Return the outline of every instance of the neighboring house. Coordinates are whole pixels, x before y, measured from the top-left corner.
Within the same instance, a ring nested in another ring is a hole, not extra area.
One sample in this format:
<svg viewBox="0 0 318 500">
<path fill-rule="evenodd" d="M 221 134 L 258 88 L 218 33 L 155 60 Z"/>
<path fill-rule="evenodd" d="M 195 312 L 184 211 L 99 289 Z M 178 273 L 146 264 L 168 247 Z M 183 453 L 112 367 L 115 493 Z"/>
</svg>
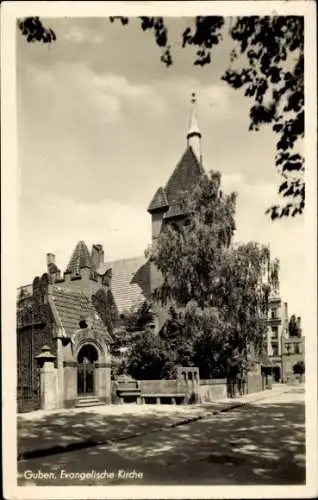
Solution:
<svg viewBox="0 0 318 500">
<path fill-rule="evenodd" d="M 274 381 L 278 381 L 284 379 L 293 373 L 293 366 L 299 361 L 304 361 L 305 344 L 304 337 L 291 337 L 289 333 L 289 327 L 288 307 L 286 302 L 283 303 L 281 297 L 277 295 L 270 297 L 269 310 L 267 325 L 267 335 L 264 341 L 264 346 L 268 361 L 273 370 Z"/>
</svg>

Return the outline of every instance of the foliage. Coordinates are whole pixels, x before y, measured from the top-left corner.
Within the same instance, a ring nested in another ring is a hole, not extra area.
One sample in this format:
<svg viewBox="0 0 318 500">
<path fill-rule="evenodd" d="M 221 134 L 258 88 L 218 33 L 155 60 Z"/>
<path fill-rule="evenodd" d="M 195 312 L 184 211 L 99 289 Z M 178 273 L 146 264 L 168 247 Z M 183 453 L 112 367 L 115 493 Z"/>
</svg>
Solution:
<svg viewBox="0 0 318 500">
<path fill-rule="evenodd" d="M 92 302 L 95 308 L 99 314 L 103 322 L 107 328 L 111 336 L 112 336 L 117 323 L 118 323 L 118 312 L 116 304 L 111 290 L 99 289 L 92 297 Z"/>
<path fill-rule="evenodd" d="M 252 362 L 259 357 L 266 328 L 269 292 L 278 287 L 279 261 L 272 261 L 269 249 L 254 242 L 233 245 L 232 240 L 235 229 L 235 209 L 236 197 L 234 193 L 226 195 L 221 191 L 221 175 L 213 172 L 209 175 L 202 175 L 194 190 L 179 202 L 187 216 L 179 229 L 166 223 L 155 246 L 151 249 L 150 258 L 162 274 L 162 285 L 155 290 L 154 299 L 165 307 L 170 305 L 169 316 L 158 337 L 145 330 L 135 341 L 129 353 L 126 366 L 129 373 L 136 378 L 175 378 L 177 366 L 198 366 L 202 378 L 234 376 L 249 368 Z M 142 310 L 149 314 L 146 304 Z M 143 322 L 144 331 L 148 322 Z M 133 320 L 131 324 L 141 324 Z"/>
<path fill-rule="evenodd" d="M 289 334 L 290 337 L 301 337 L 301 333 L 300 318 L 297 318 L 297 320 L 295 315 L 292 315 L 289 322 L 288 326 Z"/>
<path fill-rule="evenodd" d="M 189 20 L 189 24 L 181 35 L 181 44 L 183 48 L 196 47 L 196 54 L 192 64 L 202 66 L 212 63 L 213 48 L 223 40 L 225 32 L 229 35 L 233 42 L 233 49 L 229 55 L 229 67 L 221 78 L 233 88 L 244 90 L 244 95 L 251 100 L 250 117 L 250 130 L 258 131 L 262 125 L 270 125 L 273 131 L 277 135 L 275 165 L 282 178 L 278 191 L 286 202 L 283 206 L 275 205 L 266 210 L 272 219 L 302 214 L 305 206 L 304 159 L 299 153 L 295 151 L 295 147 L 304 136 L 304 18 L 300 16 L 255 16 L 228 18 L 217 16 L 198 16 Z M 152 31 L 157 46 L 161 49 L 161 61 L 168 67 L 173 66 L 173 60 L 166 22 L 163 17 L 143 17 L 138 17 L 143 31 Z M 38 17 L 24 19 L 19 22 L 19 28 L 28 41 L 41 41 L 45 43 L 55 40 L 55 33 L 49 28 L 45 28 Z M 129 24 L 129 18 L 118 16 L 109 18 L 111 22 L 118 20 L 124 25 Z"/>
<path fill-rule="evenodd" d="M 305 204 L 304 159 L 294 148 L 298 141 L 304 137 L 304 18 L 300 16 L 258 16 L 238 17 L 228 23 L 225 18 L 218 16 L 197 16 L 182 34 L 182 48 L 193 46 L 197 49 L 193 65 L 204 66 L 211 63 L 213 47 L 222 41 L 226 30 L 235 44 L 230 55 L 229 67 L 221 78 L 235 89 L 243 88 L 245 97 L 253 100 L 250 110 L 250 130 L 258 131 L 262 125 L 271 125 L 273 132 L 277 135 L 275 164 L 282 179 L 278 191 L 281 196 L 289 201 L 283 206 L 274 205 L 266 211 L 273 219 L 289 215 L 294 216 L 303 212 Z M 157 44 L 162 50 L 161 60 L 169 67 L 173 62 L 168 36 L 168 31 L 163 18 L 143 18 L 141 24 L 143 30 L 152 29 Z M 127 17 L 124 24 L 128 24 Z"/>
<path fill-rule="evenodd" d="M 56 35 L 54 31 L 50 28 L 45 27 L 39 17 L 28 17 L 18 21 L 18 27 L 24 37 L 25 35 L 27 42 L 41 42 L 45 44 L 50 43 L 56 40 Z"/>
<path fill-rule="evenodd" d="M 142 332 L 133 345 L 130 351 L 127 362 L 127 370 L 130 375 L 136 379 L 141 380 L 148 380 L 164 378 L 164 368 L 169 361 L 170 354 L 165 345 L 160 338 L 152 332 L 147 330 Z"/>
<path fill-rule="evenodd" d="M 162 274 L 162 284 L 154 292 L 154 298 L 163 305 L 171 304 L 170 317 L 161 334 L 173 353 L 173 363 L 189 366 L 194 364 L 200 368 L 201 376 L 220 376 L 229 371 L 227 360 L 236 357 L 236 350 L 245 363 L 250 363 L 253 356 L 257 358 L 261 355 L 263 338 L 266 331 L 269 295 L 270 291 L 279 289 L 279 262 L 271 259 L 269 248 L 254 242 L 236 244 L 232 243 L 235 227 L 235 207 L 236 197 L 234 193 L 226 195 L 221 191 L 221 174 L 212 172 L 210 176 L 202 175 L 193 192 L 188 194 L 181 203 L 184 211 L 188 216 L 179 231 L 169 224 L 165 225 L 156 244 L 151 251 L 151 259 Z"/>
<path fill-rule="evenodd" d="M 146 325 L 152 322 L 153 320 L 152 303 L 146 300 L 145 300 L 136 308 L 132 308 L 132 309 L 121 314 L 121 325 L 125 328 L 127 332 L 135 332 L 142 331 Z"/>
<path fill-rule="evenodd" d="M 138 344 L 143 333 L 147 329 L 147 325 L 153 321 L 153 315 L 150 302 L 145 301 L 138 306 L 122 314 L 116 327 L 113 332 L 113 342 L 111 352 L 114 359 L 113 375 L 118 375 L 125 372 L 130 372 L 131 353 L 136 343 Z"/>
</svg>

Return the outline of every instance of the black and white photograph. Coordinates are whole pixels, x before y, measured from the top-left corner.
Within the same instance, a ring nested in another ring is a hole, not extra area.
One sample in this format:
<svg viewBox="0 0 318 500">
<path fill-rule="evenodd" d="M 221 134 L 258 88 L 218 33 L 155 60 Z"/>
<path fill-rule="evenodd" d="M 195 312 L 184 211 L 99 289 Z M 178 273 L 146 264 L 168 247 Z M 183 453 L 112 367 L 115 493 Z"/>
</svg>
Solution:
<svg viewBox="0 0 318 500">
<path fill-rule="evenodd" d="M 4 2 L 2 12 L 2 208 L 3 274 L 2 278 L 4 458 L 11 476 L 5 475 L 6 498 L 287 498 L 308 498 L 317 495 L 317 314 L 316 123 L 316 47 L 315 3 L 310 1 L 266 2 Z"/>
</svg>

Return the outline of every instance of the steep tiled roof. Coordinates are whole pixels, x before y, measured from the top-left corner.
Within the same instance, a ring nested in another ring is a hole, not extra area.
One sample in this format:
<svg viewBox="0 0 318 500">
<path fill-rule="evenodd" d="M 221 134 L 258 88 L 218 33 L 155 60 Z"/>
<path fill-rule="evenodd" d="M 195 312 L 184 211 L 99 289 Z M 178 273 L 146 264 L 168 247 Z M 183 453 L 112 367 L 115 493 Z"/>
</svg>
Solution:
<svg viewBox="0 0 318 500">
<path fill-rule="evenodd" d="M 151 212 L 160 208 L 168 207 L 168 203 L 164 189 L 161 186 L 156 192 L 148 208 L 148 211 Z"/>
<path fill-rule="evenodd" d="M 178 163 L 164 188 L 159 188 L 150 204 L 148 211 L 150 212 L 159 208 L 163 208 L 168 205 L 169 209 L 164 218 L 174 217 L 182 214 L 179 204 L 182 193 L 191 191 L 197 182 L 199 177 L 205 172 L 202 166 L 199 162 L 195 154 L 189 145 Z"/>
<path fill-rule="evenodd" d="M 180 199 L 180 194 L 191 190 L 197 182 L 199 177 L 204 173 L 204 169 L 199 163 L 191 147 L 188 146 L 181 159 L 174 170 L 165 187 L 165 191 L 169 205 L 170 206 Z"/>
<path fill-rule="evenodd" d="M 112 275 L 111 288 L 119 313 L 129 310 L 132 307 L 139 304 L 150 296 L 150 273 L 149 264 L 144 256 L 140 257 L 125 259 L 107 263 L 106 267 L 112 269 Z"/>
<path fill-rule="evenodd" d="M 79 269 L 86 267 L 91 268 L 91 260 L 89 252 L 87 247 L 84 241 L 79 241 L 76 246 L 73 252 L 65 272 L 75 273 L 75 274 L 79 272 Z"/>
<path fill-rule="evenodd" d="M 67 290 L 57 286 L 53 286 L 52 295 L 52 299 L 54 303 L 61 322 L 67 336 L 71 336 L 75 331 L 79 329 L 79 323 L 83 316 L 87 316 L 91 321 L 93 330 L 102 335 L 106 336 L 110 339 L 108 332 L 96 310 L 89 299 L 84 294 L 75 291 Z"/>
</svg>

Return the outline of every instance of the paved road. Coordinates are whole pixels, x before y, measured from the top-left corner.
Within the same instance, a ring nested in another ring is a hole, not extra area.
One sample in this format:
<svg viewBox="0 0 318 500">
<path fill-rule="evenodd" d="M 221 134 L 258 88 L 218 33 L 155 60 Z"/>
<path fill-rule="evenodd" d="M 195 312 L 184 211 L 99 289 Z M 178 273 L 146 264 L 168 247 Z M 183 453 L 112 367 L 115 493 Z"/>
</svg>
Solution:
<svg viewBox="0 0 318 500">
<path fill-rule="evenodd" d="M 292 392 L 273 396 L 252 405 L 177 427 L 116 443 L 25 461 L 19 463 L 19 485 L 105 485 L 109 484 L 136 485 L 144 485 L 167 484 L 172 485 L 189 484 L 211 485 L 258 484 L 305 484 L 305 420 L 304 393 L 296 389 Z"/>
</svg>

